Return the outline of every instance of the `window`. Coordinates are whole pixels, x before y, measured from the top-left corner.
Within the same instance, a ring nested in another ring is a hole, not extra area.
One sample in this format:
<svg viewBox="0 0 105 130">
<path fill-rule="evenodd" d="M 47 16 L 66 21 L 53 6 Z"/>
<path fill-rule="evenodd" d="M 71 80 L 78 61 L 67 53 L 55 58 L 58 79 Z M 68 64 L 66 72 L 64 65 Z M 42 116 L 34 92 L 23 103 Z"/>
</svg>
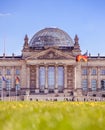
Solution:
<svg viewBox="0 0 105 130">
<path fill-rule="evenodd" d="M 0 70 L 0 75 L 2 75 L 2 70 Z"/>
<path fill-rule="evenodd" d="M 20 90 L 20 77 L 17 76 L 15 80 L 15 88 L 16 90 Z"/>
<path fill-rule="evenodd" d="M 87 75 L 87 69 L 83 69 L 82 71 L 82 75 Z"/>
<path fill-rule="evenodd" d="M 91 73 L 92 75 L 96 75 L 96 69 L 92 69 Z"/>
<path fill-rule="evenodd" d="M 16 87 L 16 90 L 20 90 L 20 84 L 18 84 L 14 87 Z"/>
<path fill-rule="evenodd" d="M 0 79 L 0 92 L 2 89 L 2 79 Z"/>
<path fill-rule="evenodd" d="M 105 75 L 105 69 L 102 69 L 101 71 L 101 75 Z"/>
<path fill-rule="evenodd" d="M 39 72 L 39 81 L 40 89 L 43 90 L 45 86 L 45 67 L 40 67 Z"/>
<path fill-rule="evenodd" d="M 6 90 L 10 90 L 11 88 L 11 80 L 9 79 L 7 79 L 6 86 Z"/>
<path fill-rule="evenodd" d="M 94 92 L 96 89 L 97 85 L 97 81 L 94 79 L 92 79 L 91 82 L 91 88 Z"/>
<path fill-rule="evenodd" d="M 10 69 L 7 69 L 7 75 L 10 75 L 11 74 Z"/>
<path fill-rule="evenodd" d="M 49 90 L 50 90 L 54 89 L 55 81 L 55 67 L 48 67 L 48 82 Z"/>
<path fill-rule="evenodd" d="M 105 89 L 105 80 L 101 80 L 101 89 Z"/>
<path fill-rule="evenodd" d="M 16 69 L 16 75 L 20 75 L 20 70 L 18 69 Z"/>
<path fill-rule="evenodd" d="M 83 79 L 82 82 L 82 87 L 83 91 L 86 91 L 88 88 L 88 83 L 87 79 Z"/>
<path fill-rule="evenodd" d="M 58 87 L 59 91 L 62 91 L 63 90 L 64 82 L 64 71 L 63 67 L 58 67 Z"/>
</svg>

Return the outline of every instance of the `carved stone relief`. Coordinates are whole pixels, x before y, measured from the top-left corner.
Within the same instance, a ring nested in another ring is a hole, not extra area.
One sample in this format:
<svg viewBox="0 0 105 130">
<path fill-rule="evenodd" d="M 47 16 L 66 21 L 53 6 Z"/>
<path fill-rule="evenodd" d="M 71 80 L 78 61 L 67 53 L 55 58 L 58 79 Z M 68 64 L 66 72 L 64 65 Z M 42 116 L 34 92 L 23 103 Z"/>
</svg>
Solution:
<svg viewBox="0 0 105 130">
<path fill-rule="evenodd" d="M 73 80 L 74 82 L 74 70 L 72 66 L 67 66 L 67 88 L 71 88 L 72 89 L 74 85 L 73 82 L 74 84 Z"/>
<path fill-rule="evenodd" d="M 35 66 L 30 66 L 30 87 L 32 88 L 36 86 L 36 70 Z"/>
<path fill-rule="evenodd" d="M 42 56 L 38 57 L 38 59 L 65 59 L 65 57 L 60 55 L 53 52 L 50 52 Z"/>
</svg>

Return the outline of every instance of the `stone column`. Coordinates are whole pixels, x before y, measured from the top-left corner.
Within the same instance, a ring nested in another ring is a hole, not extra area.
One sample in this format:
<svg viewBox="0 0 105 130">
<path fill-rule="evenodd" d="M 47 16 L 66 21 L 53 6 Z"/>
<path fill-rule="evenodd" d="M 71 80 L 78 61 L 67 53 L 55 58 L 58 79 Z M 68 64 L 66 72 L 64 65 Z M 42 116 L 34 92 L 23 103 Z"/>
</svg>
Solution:
<svg viewBox="0 0 105 130">
<path fill-rule="evenodd" d="M 58 91 L 58 66 L 56 64 L 55 69 L 55 90 L 54 90 L 56 94 Z"/>
<path fill-rule="evenodd" d="M 74 67 L 74 89 L 78 88 L 77 87 L 76 81 L 77 79 L 76 71 L 76 67 Z"/>
<path fill-rule="evenodd" d="M 11 72 L 11 87 L 14 88 L 15 88 L 15 71 L 14 67 L 12 67 Z"/>
<path fill-rule="evenodd" d="M 6 77 L 6 67 L 3 67 L 3 71 L 2 74 L 5 79 Z M 6 88 L 6 82 L 3 81 L 2 83 L 2 87 L 5 88 Z"/>
<path fill-rule="evenodd" d="M 101 84 L 100 73 L 100 67 L 98 67 L 97 70 L 97 88 L 100 89 L 101 88 Z"/>
<path fill-rule="evenodd" d="M 67 87 L 67 66 L 65 64 L 64 69 L 64 89 L 68 88 Z"/>
<path fill-rule="evenodd" d="M 35 92 L 38 93 L 39 93 L 39 67 L 40 66 L 36 65 L 36 87 Z"/>
<path fill-rule="evenodd" d="M 4 88 L 6 88 L 6 82 L 2 80 L 2 86 L 1 97 L 2 101 L 5 100 L 4 97 L 5 93 Z M 2 67 L 2 75 L 5 79 L 6 77 L 6 67 Z"/>
<path fill-rule="evenodd" d="M 48 93 L 48 66 L 46 66 L 45 69 L 45 93 Z"/>
<path fill-rule="evenodd" d="M 27 88 L 30 88 L 30 67 L 31 66 L 27 65 Z"/>
<path fill-rule="evenodd" d="M 26 88 L 27 86 L 27 73 L 26 64 L 24 63 L 22 64 L 21 75 L 21 86 L 22 88 Z"/>
<path fill-rule="evenodd" d="M 88 79 L 88 89 L 91 90 L 91 68 L 87 68 L 88 73 L 87 77 L 88 77 L 87 81 Z"/>
<path fill-rule="evenodd" d="M 76 82 L 75 80 L 76 84 L 76 90 L 74 94 L 76 96 L 81 96 L 82 95 L 82 91 L 81 78 L 81 64 L 82 63 L 78 62 L 76 68 L 75 72 L 76 70 Z"/>
<path fill-rule="evenodd" d="M 77 63 L 76 70 L 76 88 L 80 88 L 81 89 L 82 88 L 81 83 L 81 63 Z"/>
</svg>

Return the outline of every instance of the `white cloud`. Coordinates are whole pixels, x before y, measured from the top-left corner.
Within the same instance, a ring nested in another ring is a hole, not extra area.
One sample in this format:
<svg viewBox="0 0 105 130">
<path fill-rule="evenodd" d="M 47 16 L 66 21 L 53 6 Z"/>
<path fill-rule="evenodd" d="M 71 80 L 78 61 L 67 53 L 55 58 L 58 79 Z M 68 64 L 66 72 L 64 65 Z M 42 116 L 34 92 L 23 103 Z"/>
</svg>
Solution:
<svg viewBox="0 0 105 130">
<path fill-rule="evenodd" d="M 10 16 L 12 14 L 10 13 L 0 13 L 0 16 Z"/>
</svg>

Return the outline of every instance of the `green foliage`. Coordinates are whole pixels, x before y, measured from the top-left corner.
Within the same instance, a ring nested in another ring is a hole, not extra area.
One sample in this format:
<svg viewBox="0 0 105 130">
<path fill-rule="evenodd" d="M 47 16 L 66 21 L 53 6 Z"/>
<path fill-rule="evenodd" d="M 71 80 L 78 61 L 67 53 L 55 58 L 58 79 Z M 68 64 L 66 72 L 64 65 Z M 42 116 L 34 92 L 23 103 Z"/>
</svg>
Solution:
<svg viewBox="0 0 105 130">
<path fill-rule="evenodd" d="M 0 130 L 104 130 L 105 124 L 105 103 L 103 102 L 37 102 L 31 101 L 33 102 L 0 102 Z"/>
</svg>

